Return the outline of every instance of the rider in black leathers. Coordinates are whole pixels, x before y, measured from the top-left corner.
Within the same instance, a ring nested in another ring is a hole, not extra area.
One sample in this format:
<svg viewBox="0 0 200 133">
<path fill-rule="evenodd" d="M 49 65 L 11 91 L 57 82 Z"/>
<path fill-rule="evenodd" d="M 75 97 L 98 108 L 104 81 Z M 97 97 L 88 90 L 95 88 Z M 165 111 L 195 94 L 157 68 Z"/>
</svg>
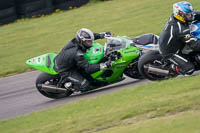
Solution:
<svg viewBox="0 0 200 133">
<path fill-rule="evenodd" d="M 191 4 L 183 1 L 184 2 L 179 2 L 174 4 L 173 7 L 173 13 L 166 24 L 160 36 L 159 41 L 159 47 L 161 55 L 165 58 L 170 60 L 174 65 L 171 66 L 173 71 L 184 75 L 187 74 L 191 74 L 194 70 L 194 66 L 191 62 L 187 60 L 181 55 L 181 50 L 185 47 L 186 43 L 191 49 L 198 50 L 200 51 L 200 41 L 193 37 L 191 37 L 190 32 L 189 26 L 191 22 L 196 20 L 200 20 L 200 12 L 194 12 Z"/>
<path fill-rule="evenodd" d="M 83 28 L 77 32 L 76 37 L 71 40 L 62 50 L 55 58 L 54 62 L 55 64 L 54 69 L 58 72 L 61 77 L 61 80 L 58 87 L 62 87 L 65 83 L 72 82 L 73 88 L 76 91 L 84 91 L 88 88 L 89 84 L 89 82 L 82 73 L 86 74 L 90 74 L 109 67 L 111 66 L 111 62 L 108 61 L 104 63 L 98 64 L 89 64 L 87 60 L 84 58 L 84 54 L 91 46 L 92 48 L 92 42 L 97 39 L 103 39 L 106 35 L 110 34 L 110 32 L 102 33 L 92 33 L 89 29 Z M 71 86 L 65 86 L 66 88 Z"/>
</svg>

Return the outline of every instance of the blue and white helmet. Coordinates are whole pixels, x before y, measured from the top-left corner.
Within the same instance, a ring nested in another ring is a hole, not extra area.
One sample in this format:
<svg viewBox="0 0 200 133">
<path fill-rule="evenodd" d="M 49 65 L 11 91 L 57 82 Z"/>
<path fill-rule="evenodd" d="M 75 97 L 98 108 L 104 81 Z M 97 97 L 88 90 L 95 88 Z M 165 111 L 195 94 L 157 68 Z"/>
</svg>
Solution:
<svg viewBox="0 0 200 133">
<path fill-rule="evenodd" d="M 174 17 L 183 22 L 190 22 L 194 20 L 193 10 L 194 12 L 194 10 L 192 6 L 189 2 L 181 1 L 183 2 L 180 2 L 173 4 L 173 9 Z M 191 17 L 186 17 L 189 15 Z"/>
<path fill-rule="evenodd" d="M 190 29 L 191 35 L 192 35 L 199 40 L 200 40 L 200 21 L 198 21 L 190 25 Z"/>
</svg>

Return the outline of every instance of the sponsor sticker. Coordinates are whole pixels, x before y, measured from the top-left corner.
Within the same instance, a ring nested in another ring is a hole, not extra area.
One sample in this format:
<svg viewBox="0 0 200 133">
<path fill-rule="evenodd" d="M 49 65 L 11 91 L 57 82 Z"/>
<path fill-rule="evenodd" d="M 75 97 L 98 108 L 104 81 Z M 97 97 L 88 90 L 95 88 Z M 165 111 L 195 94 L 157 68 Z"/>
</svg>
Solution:
<svg viewBox="0 0 200 133">
<path fill-rule="evenodd" d="M 39 64 L 41 60 L 39 56 L 38 61 Z"/>
<path fill-rule="evenodd" d="M 34 63 L 36 61 L 33 59 L 31 59 L 31 63 Z"/>
</svg>

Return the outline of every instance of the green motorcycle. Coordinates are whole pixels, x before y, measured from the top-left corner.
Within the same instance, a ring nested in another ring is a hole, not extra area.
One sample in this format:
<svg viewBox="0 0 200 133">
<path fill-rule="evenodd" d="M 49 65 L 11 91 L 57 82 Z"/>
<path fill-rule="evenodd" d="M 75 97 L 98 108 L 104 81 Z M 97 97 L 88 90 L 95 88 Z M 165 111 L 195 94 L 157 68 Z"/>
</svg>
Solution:
<svg viewBox="0 0 200 133">
<path fill-rule="evenodd" d="M 139 73 L 137 68 L 138 60 L 142 52 L 141 48 L 136 47 L 136 43 L 131 39 L 125 36 L 119 36 L 115 37 L 106 37 L 107 40 L 104 46 L 94 41 L 92 47 L 86 52 L 84 56 L 90 64 L 100 63 L 104 61 L 109 60 L 113 62 L 111 68 L 103 70 L 101 70 L 90 75 L 91 86 L 86 90 L 88 91 L 92 90 L 121 81 L 125 79 L 124 74 L 130 78 L 139 79 L 143 78 Z M 26 60 L 26 64 L 35 69 L 42 71 L 42 73 L 37 77 L 36 82 L 36 87 L 41 94 L 49 98 L 57 99 L 69 96 L 74 93 L 73 85 L 69 81 L 68 85 L 71 85 L 71 88 L 66 88 L 63 84 L 63 87 L 59 88 L 57 86 L 61 78 L 55 70 L 53 69 L 54 65 L 54 59 L 56 55 L 55 53 L 49 53 Z M 141 45 L 145 47 L 148 43 L 144 44 Z"/>
</svg>

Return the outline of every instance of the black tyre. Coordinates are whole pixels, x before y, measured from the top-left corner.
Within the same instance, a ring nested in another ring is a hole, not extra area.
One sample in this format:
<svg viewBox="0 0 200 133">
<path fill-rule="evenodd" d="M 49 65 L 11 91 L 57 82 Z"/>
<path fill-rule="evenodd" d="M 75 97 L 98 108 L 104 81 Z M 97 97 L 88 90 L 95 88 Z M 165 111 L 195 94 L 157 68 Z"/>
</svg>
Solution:
<svg viewBox="0 0 200 133">
<path fill-rule="evenodd" d="M 33 16 L 36 17 L 41 17 L 39 16 L 44 15 L 51 14 L 53 12 L 53 8 L 47 8 L 45 9 L 36 11 L 28 13 L 22 14 L 21 13 L 20 18 L 32 18 Z"/>
<path fill-rule="evenodd" d="M 17 4 L 21 4 L 33 2 L 38 1 L 36 0 L 15 0 L 16 5 Z"/>
<path fill-rule="evenodd" d="M 160 61 L 164 58 L 160 55 L 159 51 L 151 51 L 149 52 L 148 52 L 140 57 L 138 64 L 138 68 L 141 75 L 142 75 L 146 78 L 150 80 L 154 80 L 152 81 L 159 80 L 163 80 L 168 78 L 168 76 L 164 76 L 156 74 L 148 73 L 148 71 L 143 67 L 146 65 L 151 65 L 160 67 L 158 66 L 162 65 L 157 62 L 162 62 Z"/>
<path fill-rule="evenodd" d="M 0 19 L 8 18 L 9 17 L 18 15 L 16 14 L 16 10 L 15 7 L 11 7 L 9 8 L 0 10 Z"/>
<path fill-rule="evenodd" d="M 86 4 L 90 1 L 88 0 L 78 0 L 74 1 L 72 0 L 70 1 L 74 4 L 71 4 L 75 7 L 81 7 L 81 6 Z"/>
<path fill-rule="evenodd" d="M 83 5 L 89 2 L 89 0 L 53 0 L 52 4 L 53 2 L 53 5 L 57 5 L 65 3 L 69 3 L 74 6 L 77 6 L 78 7 Z"/>
<path fill-rule="evenodd" d="M 3 9 L 5 9 L 15 6 L 14 0 L 0 0 L 0 10 Z"/>
<path fill-rule="evenodd" d="M 59 76 L 57 75 L 51 75 L 46 73 L 42 73 L 37 77 L 36 82 L 36 87 L 41 94 L 49 98 L 58 99 L 70 96 L 73 92 L 71 91 L 67 91 L 64 93 L 56 93 L 43 91 L 41 86 L 43 85 L 41 84 L 56 85 L 59 79 Z"/>
<path fill-rule="evenodd" d="M 20 14 L 24 14 L 33 12 L 39 10 L 40 10 L 45 7 L 42 6 L 42 1 L 36 1 L 34 2 L 33 2 L 22 4 L 18 7 L 18 11 Z"/>
<path fill-rule="evenodd" d="M 59 0 L 60 1 L 54 0 L 54 3 L 53 1 L 55 9 L 66 10 L 76 7 L 81 7 L 83 5 L 88 3 L 90 1 L 88 0 L 64 0 L 63 2 Z"/>
<path fill-rule="evenodd" d="M 15 7 L 11 7 L 6 9 L 0 10 L 0 25 L 2 25 L 10 23 L 16 21 L 17 17 L 17 16 L 16 12 Z"/>
<path fill-rule="evenodd" d="M 8 17 L 5 18 L 1 19 L 0 20 L 0 25 L 8 24 L 12 22 L 15 22 L 17 18 L 17 16 L 12 16 Z"/>
<path fill-rule="evenodd" d="M 24 17 L 28 17 L 31 18 L 33 16 L 40 16 L 44 14 L 49 14 L 53 12 L 53 8 L 52 1 L 50 0 L 32 0 L 32 3 L 31 1 L 27 3 L 27 1 L 24 2 L 26 3 L 18 3 L 17 7 L 17 11 L 18 15 L 22 18 Z"/>
<path fill-rule="evenodd" d="M 63 3 L 65 3 L 69 0 L 53 0 L 53 5 L 57 5 Z"/>
</svg>

